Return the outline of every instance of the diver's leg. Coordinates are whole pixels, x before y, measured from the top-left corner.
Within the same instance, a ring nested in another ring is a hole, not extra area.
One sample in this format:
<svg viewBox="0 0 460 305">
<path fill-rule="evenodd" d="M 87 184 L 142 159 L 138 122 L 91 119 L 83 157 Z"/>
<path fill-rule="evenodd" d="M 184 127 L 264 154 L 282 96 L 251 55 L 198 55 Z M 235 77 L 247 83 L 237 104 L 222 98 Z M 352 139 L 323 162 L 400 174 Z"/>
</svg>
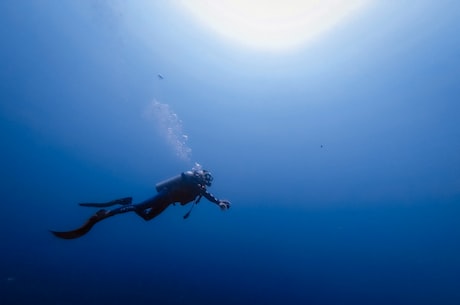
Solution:
<svg viewBox="0 0 460 305">
<path fill-rule="evenodd" d="M 136 205 L 128 204 L 116 209 L 110 210 L 101 209 L 92 216 L 79 228 L 75 230 L 62 232 L 52 231 L 50 232 L 57 237 L 65 239 L 71 239 L 78 238 L 88 233 L 96 223 L 102 220 L 115 215 L 130 212 L 134 212 L 145 220 L 151 220 L 165 210 L 171 202 L 166 193 L 160 193 L 154 197 Z M 90 206 L 89 204 L 84 206 Z"/>
<path fill-rule="evenodd" d="M 154 218 L 163 212 L 169 205 L 169 203 L 165 203 L 167 204 L 158 205 L 146 210 L 136 210 L 136 214 L 141 217 L 145 220 L 147 221 L 152 219 Z"/>
<path fill-rule="evenodd" d="M 142 218 L 147 221 L 153 219 L 164 211 L 171 203 L 167 195 L 168 194 L 160 193 L 154 197 L 134 206 L 136 207 L 135 213 Z"/>
</svg>

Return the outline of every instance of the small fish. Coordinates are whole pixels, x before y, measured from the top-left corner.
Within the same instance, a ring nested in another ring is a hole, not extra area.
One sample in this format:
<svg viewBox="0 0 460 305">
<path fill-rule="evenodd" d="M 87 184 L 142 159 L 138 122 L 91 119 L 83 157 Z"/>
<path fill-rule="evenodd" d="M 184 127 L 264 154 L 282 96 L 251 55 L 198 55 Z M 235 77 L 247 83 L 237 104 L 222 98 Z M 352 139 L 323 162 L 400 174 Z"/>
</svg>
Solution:
<svg viewBox="0 0 460 305">
<path fill-rule="evenodd" d="M 165 77 L 161 74 L 157 74 L 157 75 L 160 80 L 163 80 L 164 78 Z"/>
</svg>

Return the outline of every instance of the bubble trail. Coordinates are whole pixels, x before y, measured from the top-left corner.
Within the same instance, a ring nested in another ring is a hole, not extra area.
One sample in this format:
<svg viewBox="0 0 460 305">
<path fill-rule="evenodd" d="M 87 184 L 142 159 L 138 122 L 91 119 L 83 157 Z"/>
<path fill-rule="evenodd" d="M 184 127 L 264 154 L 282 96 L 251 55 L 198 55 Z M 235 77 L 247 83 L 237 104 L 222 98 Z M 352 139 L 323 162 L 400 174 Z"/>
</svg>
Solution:
<svg viewBox="0 0 460 305">
<path fill-rule="evenodd" d="M 154 119 L 158 132 L 164 137 L 167 142 L 173 149 L 176 155 L 183 161 L 190 162 L 192 150 L 188 144 L 188 136 L 183 131 L 182 122 L 177 115 L 168 104 L 164 104 L 154 99 L 148 106 L 145 112 L 146 117 Z"/>
</svg>

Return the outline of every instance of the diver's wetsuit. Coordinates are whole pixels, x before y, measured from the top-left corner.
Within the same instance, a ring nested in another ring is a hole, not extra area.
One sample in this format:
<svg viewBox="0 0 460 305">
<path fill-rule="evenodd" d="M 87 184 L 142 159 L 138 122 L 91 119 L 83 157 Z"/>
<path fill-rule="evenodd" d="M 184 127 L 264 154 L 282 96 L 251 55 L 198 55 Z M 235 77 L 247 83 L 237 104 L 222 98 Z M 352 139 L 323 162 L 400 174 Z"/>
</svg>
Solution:
<svg viewBox="0 0 460 305">
<path fill-rule="evenodd" d="M 81 203 L 80 206 L 93 207 L 107 207 L 120 204 L 123 206 L 112 210 L 100 209 L 96 214 L 89 218 L 85 224 L 76 230 L 64 232 L 51 231 L 55 236 L 65 239 L 72 239 L 80 237 L 87 233 L 98 222 L 112 216 L 128 212 L 134 212 L 145 220 L 150 220 L 162 213 L 170 204 L 179 203 L 183 205 L 193 201 L 197 204 L 202 196 L 223 209 L 228 209 L 230 206 L 230 202 L 223 200 L 219 200 L 206 190 L 206 185 L 211 185 L 212 176 L 209 181 L 204 181 L 202 177 L 196 174 L 198 171 L 187 171 L 178 176 L 171 179 L 162 185 L 158 184 L 156 190 L 160 192 L 157 195 L 138 204 L 132 204 L 132 198 L 128 197 L 111 201 L 107 203 Z"/>
</svg>

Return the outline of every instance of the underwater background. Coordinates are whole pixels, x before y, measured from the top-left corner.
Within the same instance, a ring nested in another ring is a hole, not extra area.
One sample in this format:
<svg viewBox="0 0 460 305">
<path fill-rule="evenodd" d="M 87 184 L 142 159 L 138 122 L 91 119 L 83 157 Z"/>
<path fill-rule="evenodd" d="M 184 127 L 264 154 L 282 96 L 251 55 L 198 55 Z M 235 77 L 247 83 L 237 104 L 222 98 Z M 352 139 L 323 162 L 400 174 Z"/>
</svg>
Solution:
<svg viewBox="0 0 460 305">
<path fill-rule="evenodd" d="M 219 38 L 177 8 L 177 1 L 115 1 L 1 0 L 0 5 L 0 171 L 1 219 L 0 300 L 1 305 L 165 304 L 460 304 L 460 4 L 455 0 L 373 1 L 369 7 L 299 48 L 285 52 L 268 52 L 241 47 Z M 75 240 L 59 240 L 48 232 L 78 228 L 95 210 L 78 206 L 77 202 L 101 202 L 132 195 L 136 203 L 154 195 L 156 183 L 193 167 L 196 161 L 213 173 L 214 182 L 209 191 L 217 197 L 232 201 L 231 209 L 225 212 L 203 199 L 186 220 L 182 219 L 190 206 L 172 206 L 149 223 L 130 213 L 114 217 L 97 224 L 88 235 Z"/>
</svg>

